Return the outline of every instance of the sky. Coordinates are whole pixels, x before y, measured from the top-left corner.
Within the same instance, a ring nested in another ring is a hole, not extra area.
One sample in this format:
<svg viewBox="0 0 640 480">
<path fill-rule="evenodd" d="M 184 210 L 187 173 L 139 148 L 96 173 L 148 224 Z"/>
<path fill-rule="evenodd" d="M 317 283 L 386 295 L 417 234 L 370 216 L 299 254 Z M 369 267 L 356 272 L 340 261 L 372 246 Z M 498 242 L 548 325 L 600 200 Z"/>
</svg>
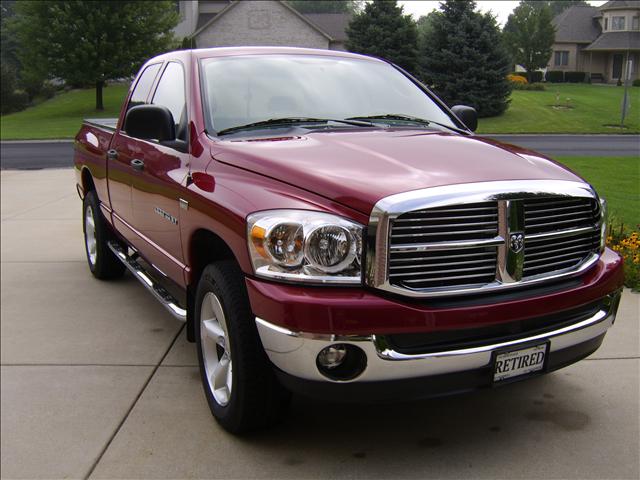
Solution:
<svg viewBox="0 0 640 480">
<path fill-rule="evenodd" d="M 509 15 L 518 4 L 518 1 L 483 1 L 481 0 L 476 2 L 480 11 L 486 12 L 490 11 L 497 16 L 498 23 L 502 26 L 505 24 Z M 412 15 L 417 20 L 420 16 L 428 14 L 431 10 L 439 8 L 440 1 L 418 0 L 401 0 L 398 3 L 404 6 L 404 12 Z M 588 3 L 594 6 L 601 6 L 606 1 L 588 0 Z"/>
</svg>

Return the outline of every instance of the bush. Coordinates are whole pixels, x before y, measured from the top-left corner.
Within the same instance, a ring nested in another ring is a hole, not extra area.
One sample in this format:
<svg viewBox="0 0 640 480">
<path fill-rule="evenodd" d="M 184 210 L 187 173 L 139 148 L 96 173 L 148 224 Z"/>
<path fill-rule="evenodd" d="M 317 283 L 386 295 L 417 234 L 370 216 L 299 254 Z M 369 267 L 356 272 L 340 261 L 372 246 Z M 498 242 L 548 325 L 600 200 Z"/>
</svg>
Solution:
<svg viewBox="0 0 640 480">
<path fill-rule="evenodd" d="M 20 111 L 25 109 L 29 104 L 29 97 L 27 93 L 23 90 L 15 90 L 12 94 L 7 97 L 6 101 L 2 101 L 2 114 L 10 113 Z"/>
<path fill-rule="evenodd" d="M 632 84 L 632 86 L 636 87 L 640 87 L 640 79 L 635 79 Z"/>
<path fill-rule="evenodd" d="M 546 72 L 546 76 L 545 78 L 547 82 L 555 83 L 559 83 L 564 82 L 564 72 L 562 71 L 557 71 L 549 70 Z"/>
<path fill-rule="evenodd" d="M 521 76 L 525 78 L 531 83 L 538 83 L 543 81 L 544 79 L 544 72 L 540 71 L 533 71 L 528 73 L 526 72 L 515 72 L 511 74 Z M 531 78 L 531 80 L 530 81 L 527 79 Z"/>
<path fill-rule="evenodd" d="M 637 291 L 640 289 L 640 236 L 637 228 L 630 232 L 626 231 L 622 225 L 610 226 L 607 237 L 607 245 L 622 256 L 624 261 L 625 286 Z"/>
<path fill-rule="evenodd" d="M 586 72 L 572 71 L 568 72 L 565 72 L 564 79 L 565 82 L 574 83 L 581 83 L 585 82 L 586 76 Z"/>
<path fill-rule="evenodd" d="M 507 75 L 507 80 L 511 83 L 513 88 L 517 88 L 517 86 L 524 85 L 528 83 L 527 79 L 523 76 L 518 74 L 511 74 Z"/>
<path fill-rule="evenodd" d="M 52 98 L 56 93 L 56 87 L 49 82 L 45 82 L 40 90 L 40 94 L 43 98 L 48 99 Z"/>
<path fill-rule="evenodd" d="M 514 84 L 516 83 L 512 84 L 514 90 L 540 91 L 545 91 L 546 89 L 544 85 L 545 84 L 540 83 L 522 84 Z"/>
</svg>

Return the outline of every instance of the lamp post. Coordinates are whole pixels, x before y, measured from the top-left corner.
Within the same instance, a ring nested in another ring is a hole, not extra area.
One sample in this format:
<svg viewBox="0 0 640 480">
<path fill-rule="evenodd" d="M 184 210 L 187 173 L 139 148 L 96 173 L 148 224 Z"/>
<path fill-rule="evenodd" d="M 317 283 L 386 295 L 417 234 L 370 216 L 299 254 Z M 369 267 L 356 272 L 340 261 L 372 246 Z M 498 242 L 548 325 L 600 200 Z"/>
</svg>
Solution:
<svg viewBox="0 0 640 480">
<path fill-rule="evenodd" d="M 630 99 L 628 94 L 628 90 L 630 81 L 633 64 L 633 60 L 629 58 L 629 51 L 627 51 L 625 64 L 626 68 L 624 79 L 624 92 L 621 107 L 621 129 L 624 128 L 624 121 L 630 107 Z"/>
</svg>

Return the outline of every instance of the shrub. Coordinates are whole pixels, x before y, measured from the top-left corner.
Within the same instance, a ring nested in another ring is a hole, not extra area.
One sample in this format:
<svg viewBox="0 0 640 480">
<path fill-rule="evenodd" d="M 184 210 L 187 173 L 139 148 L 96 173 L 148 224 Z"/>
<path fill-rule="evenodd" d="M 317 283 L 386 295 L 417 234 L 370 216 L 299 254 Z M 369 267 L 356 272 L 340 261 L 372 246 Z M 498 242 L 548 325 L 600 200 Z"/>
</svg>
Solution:
<svg viewBox="0 0 640 480">
<path fill-rule="evenodd" d="M 572 71 L 570 72 L 565 72 L 564 79 L 565 82 L 576 83 L 583 83 L 585 80 L 586 76 L 586 72 Z"/>
<path fill-rule="evenodd" d="M 15 112 L 23 110 L 29 105 L 29 97 L 27 93 L 23 90 L 15 90 L 2 104 L 2 114 Z"/>
<path fill-rule="evenodd" d="M 41 91 L 40 89 L 40 94 L 43 98 L 48 99 L 52 98 L 56 93 L 56 87 L 49 82 L 45 82 L 42 86 Z"/>
<path fill-rule="evenodd" d="M 528 83 L 527 79 L 523 76 L 518 74 L 509 74 L 508 76 L 507 74 L 507 79 L 512 85 L 512 87 L 517 88 L 516 86 L 520 85 L 524 85 Z"/>
<path fill-rule="evenodd" d="M 538 83 L 543 81 L 544 79 L 544 72 L 540 71 L 534 71 L 530 72 L 515 72 L 511 74 L 521 76 L 525 78 L 530 82 L 528 83 Z M 527 79 L 531 78 L 531 80 L 530 81 Z"/>
<path fill-rule="evenodd" d="M 546 77 L 545 77 L 547 82 L 555 83 L 559 83 L 564 82 L 564 72 L 562 71 L 558 71 L 548 70 L 546 73 Z"/>
<path fill-rule="evenodd" d="M 636 87 L 640 87 L 640 77 L 639 79 L 635 79 L 632 84 L 632 86 Z"/>
<path fill-rule="evenodd" d="M 516 90 L 538 91 L 545 91 L 546 89 L 544 85 L 545 84 L 540 83 L 522 84 L 515 84 L 515 83 L 511 85 L 513 85 L 513 89 Z"/>
<path fill-rule="evenodd" d="M 607 245 L 622 256 L 624 261 L 625 286 L 629 287 L 636 291 L 640 290 L 640 241 L 638 229 L 629 233 L 625 231 L 622 225 L 610 227 L 607 238 Z"/>
</svg>

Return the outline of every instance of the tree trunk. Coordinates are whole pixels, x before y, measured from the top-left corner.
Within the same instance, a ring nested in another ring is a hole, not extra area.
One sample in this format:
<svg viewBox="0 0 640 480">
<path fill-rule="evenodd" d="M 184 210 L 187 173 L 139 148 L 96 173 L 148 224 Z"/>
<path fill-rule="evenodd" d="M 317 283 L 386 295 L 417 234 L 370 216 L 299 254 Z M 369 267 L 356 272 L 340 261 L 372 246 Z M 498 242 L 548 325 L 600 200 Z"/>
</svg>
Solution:
<svg viewBox="0 0 640 480">
<path fill-rule="evenodd" d="M 103 93 L 104 81 L 96 81 L 96 110 L 104 110 L 103 99 Z"/>
</svg>

